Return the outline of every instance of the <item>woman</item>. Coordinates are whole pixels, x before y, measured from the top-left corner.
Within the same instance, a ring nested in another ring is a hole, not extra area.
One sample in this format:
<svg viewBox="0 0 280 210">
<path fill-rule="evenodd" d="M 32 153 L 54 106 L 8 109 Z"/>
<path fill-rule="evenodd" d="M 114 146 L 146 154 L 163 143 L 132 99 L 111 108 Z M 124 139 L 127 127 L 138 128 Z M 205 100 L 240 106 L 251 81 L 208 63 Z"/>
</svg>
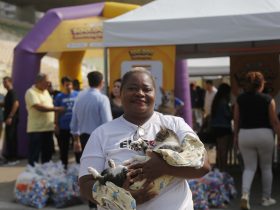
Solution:
<svg viewBox="0 0 280 210">
<path fill-rule="evenodd" d="M 245 92 L 238 96 L 237 101 L 234 107 L 234 142 L 238 144 L 244 163 L 244 169 L 242 179 L 242 186 L 241 209 L 250 209 L 249 196 L 252 182 L 259 162 L 262 175 L 262 206 L 269 206 L 275 204 L 275 200 L 271 198 L 272 178 L 272 162 L 274 142 L 274 136 L 273 129 L 280 138 L 280 131 L 279 122 L 275 110 L 275 101 L 268 95 L 262 93 L 265 83 L 263 75 L 259 72 L 249 72 L 246 76 L 246 87 L 243 88 Z"/>
<path fill-rule="evenodd" d="M 123 113 L 123 110 L 121 100 L 120 91 L 121 83 L 121 79 L 118 79 L 113 82 L 113 86 L 110 99 L 111 108 L 113 119 L 120 117 Z"/>
<path fill-rule="evenodd" d="M 188 132 L 194 134 L 194 131 L 186 124 L 182 118 L 172 116 L 164 115 L 154 111 L 155 101 L 155 81 L 149 71 L 138 67 L 125 74 L 122 81 L 121 92 L 122 103 L 124 110 L 124 115 L 112 121 L 97 128 L 92 134 L 85 149 L 81 160 L 79 184 L 80 184 L 81 194 L 91 201 L 95 202 L 92 198 L 92 187 L 94 183 L 92 176 L 88 174 L 87 167 L 92 166 L 100 172 L 107 168 L 107 160 L 112 159 L 119 164 L 139 153 L 133 150 L 129 146 L 130 142 L 133 141 L 135 134 L 140 137 L 149 141 L 155 138 L 155 134 L 160 130 L 160 126 L 164 126 L 175 131 L 181 140 Z M 123 187 L 130 192 L 135 199 L 137 204 L 137 210 L 155 210 L 159 209 L 172 210 L 189 210 L 193 209 L 192 195 L 186 179 L 197 178 L 206 174 L 210 169 L 206 154 L 201 168 L 183 167 L 174 167 L 167 164 L 161 157 L 154 153 L 152 153 L 150 158 L 147 162 L 130 165 L 126 183 Z M 159 193 L 149 191 L 153 186 L 153 181 L 157 178 L 164 175 L 170 175 L 177 178 Z M 142 189 L 133 191 L 128 188 L 129 184 L 141 179 L 147 179 Z M 102 209 L 99 205 L 99 209 Z"/>
<path fill-rule="evenodd" d="M 230 145 L 232 141 L 232 130 L 231 126 L 232 114 L 230 104 L 230 94 L 231 90 L 229 85 L 225 83 L 222 83 L 218 88 L 218 90 L 214 98 L 211 109 L 211 128 L 216 138 L 217 153 L 216 160 L 216 164 L 218 168 L 222 171 L 225 171 L 227 164 L 227 158 Z"/>
</svg>

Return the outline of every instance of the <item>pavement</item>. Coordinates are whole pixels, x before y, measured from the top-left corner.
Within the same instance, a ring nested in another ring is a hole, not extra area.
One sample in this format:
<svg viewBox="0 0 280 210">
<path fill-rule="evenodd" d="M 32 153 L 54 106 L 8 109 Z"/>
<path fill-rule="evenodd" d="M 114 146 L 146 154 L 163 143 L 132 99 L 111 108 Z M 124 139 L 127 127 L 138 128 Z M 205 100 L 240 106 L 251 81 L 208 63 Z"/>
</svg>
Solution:
<svg viewBox="0 0 280 210">
<path fill-rule="evenodd" d="M 15 202 L 13 192 L 16 178 L 25 168 L 27 163 L 25 159 L 23 159 L 17 164 L 12 166 L 6 165 L 0 166 L 0 210 L 34 210 L 34 208 L 22 205 Z M 277 204 L 269 207 L 264 207 L 260 205 L 261 199 L 261 176 L 260 171 L 257 171 L 255 178 L 252 185 L 251 200 L 251 210 L 276 210 L 280 209 L 280 165 L 276 166 L 273 172 L 274 173 L 272 197 L 277 200 Z M 229 167 L 229 173 L 233 176 L 235 181 L 238 194 L 236 198 L 232 200 L 228 207 L 224 209 L 231 210 L 236 210 L 240 209 L 239 207 L 240 195 L 241 179 L 242 171 L 241 167 L 237 165 Z M 88 210 L 88 207 L 86 203 L 82 204 L 61 209 L 74 210 Z M 58 210 L 50 204 L 43 208 L 45 210 Z M 74 161 L 74 157 L 71 157 L 69 162 Z M 212 156 L 213 151 L 211 151 L 209 156 Z M 214 159 L 214 157 L 211 158 Z"/>
</svg>

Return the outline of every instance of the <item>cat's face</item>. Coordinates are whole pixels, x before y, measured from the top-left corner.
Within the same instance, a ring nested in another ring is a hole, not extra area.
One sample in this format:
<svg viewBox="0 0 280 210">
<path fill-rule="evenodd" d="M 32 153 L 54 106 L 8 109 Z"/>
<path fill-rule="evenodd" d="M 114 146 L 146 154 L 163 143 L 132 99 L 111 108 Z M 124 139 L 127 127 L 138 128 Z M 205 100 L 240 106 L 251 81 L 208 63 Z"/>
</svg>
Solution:
<svg viewBox="0 0 280 210">
<path fill-rule="evenodd" d="M 103 176 L 102 180 L 99 181 L 103 184 L 104 184 L 108 181 L 109 181 L 120 187 L 122 187 L 124 182 L 126 179 L 126 177 L 128 170 L 126 166 L 120 165 L 112 167 L 113 166 L 109 164 L 109 168 L 105 169 L 101 174 L 102 178 Z"/>
<path fill-rule="evenodd" d="M 161 127 L 160 131 L 156 134 L 156 136 L 155 141 L 158 142 L 163 142 L 167 139 L 174 138 L 174 141 L 175 139 L 178 143 L 179 142 L 178 138 L 176 134 L 173 130 L 166 128 Z"/>
</svg>

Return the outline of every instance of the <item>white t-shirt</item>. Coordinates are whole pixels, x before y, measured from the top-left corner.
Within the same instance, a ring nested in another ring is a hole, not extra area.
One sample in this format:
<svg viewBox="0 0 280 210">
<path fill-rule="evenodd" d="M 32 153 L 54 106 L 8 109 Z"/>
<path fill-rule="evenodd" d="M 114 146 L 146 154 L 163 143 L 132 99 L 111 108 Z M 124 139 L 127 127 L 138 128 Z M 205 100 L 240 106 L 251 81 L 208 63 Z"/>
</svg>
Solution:
<svg viewBox="0 0 280 210">
<path fill-rule="evenodd" d="M 124 161 L 140 153 L 130 149 L 129 144 L 138 127 L 138 126 L 127 121 L 121 115 L 121 117 L 102 125 L 95 130 L 91 135 L 85 148 L 80 163 L 81 161 L 79 177 L 89 174 L 87 169 L 89 166 L 94 167 L 97 171 L 101 172 L 108 167 L 108 160 L 113 159 L 116 164 L 120 164 Z M 161 209 L 168 210 L 192 210 L 193 206 L 192 195 L 187 180 L 176 178 L 165 188 L 161 191 L 159 195 L 143 204 L 137 206 L 137 210 L 157 210 Z M 194 134 L 194 132 L 185 122 L 182 118 L 173 116 L 166 115 L 156 112 L 154 112 L 153 116 L 144 124 L 141 127 L 146 131 L 142 139 L 150 140 L 152 141 L 155 137 L 156 133 L 160 130 L 160 126 L 163 126 L 173 130 L 178 135 L 179 139 L 183 139 L 188 132 Z M 104 209 L 99 206 L 98 205 L 99 210 Z"/>
<path fill-rule="evenodd" d="M 213 100 L 217 92 L 217 89 L 214 87 L 213 87 L 211 92 L 207 91 L 206 90 L 204 105 L 205 116 L 209 116 L 207 115 L 211 114 L 211 108 Z"/>
</svg>

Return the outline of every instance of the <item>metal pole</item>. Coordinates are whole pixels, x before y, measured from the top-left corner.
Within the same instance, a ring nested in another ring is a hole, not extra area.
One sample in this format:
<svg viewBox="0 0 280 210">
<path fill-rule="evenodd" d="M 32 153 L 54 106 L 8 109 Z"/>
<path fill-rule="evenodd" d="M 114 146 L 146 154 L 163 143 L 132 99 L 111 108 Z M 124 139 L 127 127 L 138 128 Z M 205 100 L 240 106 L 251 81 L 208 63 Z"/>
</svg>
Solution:
<svg viewBox="0 0 280 210">
<path fill-rule="evenodd" d="M 104 90 L 106 95 L 109 95 L 109 84 L 108 80 L 109 82 L 108 77 L 109 77 L 108 68 L 108 60 L 107 49 L 105 46 L 104 51 L 104 76 L 105 86 L 105 90 Z"/>
</svg>

